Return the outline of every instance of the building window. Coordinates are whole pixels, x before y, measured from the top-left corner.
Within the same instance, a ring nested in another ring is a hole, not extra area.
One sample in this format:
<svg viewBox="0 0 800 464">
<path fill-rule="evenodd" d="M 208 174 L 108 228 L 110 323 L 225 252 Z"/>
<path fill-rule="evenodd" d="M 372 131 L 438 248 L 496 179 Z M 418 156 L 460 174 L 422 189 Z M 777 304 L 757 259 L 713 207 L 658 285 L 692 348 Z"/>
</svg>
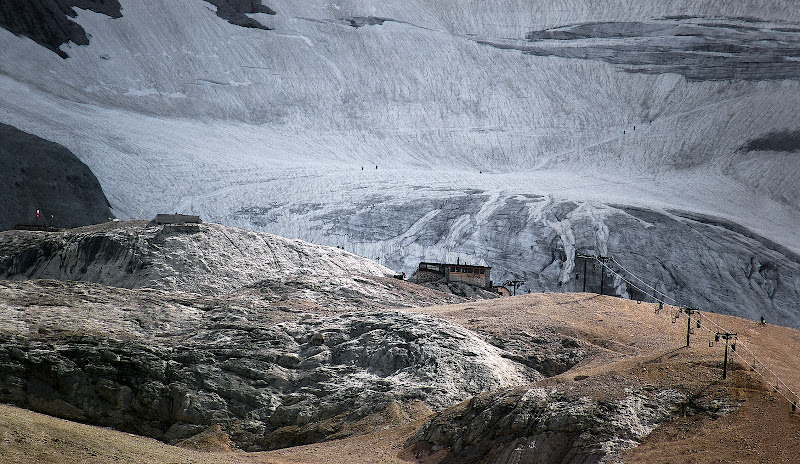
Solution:
<svg viewBox="0 0 800 464">
<path fill-rule="evenodd" d="M 453 266 L 451 266 L 450 269 L 451 272 L 455 272 L 456 270 L 457 269 Z"/>
<path fill-rule="evenodd" d="M 481 275 L 485 274 L 485 270 L 481 269 L 480 272 Z"/>
</svg>

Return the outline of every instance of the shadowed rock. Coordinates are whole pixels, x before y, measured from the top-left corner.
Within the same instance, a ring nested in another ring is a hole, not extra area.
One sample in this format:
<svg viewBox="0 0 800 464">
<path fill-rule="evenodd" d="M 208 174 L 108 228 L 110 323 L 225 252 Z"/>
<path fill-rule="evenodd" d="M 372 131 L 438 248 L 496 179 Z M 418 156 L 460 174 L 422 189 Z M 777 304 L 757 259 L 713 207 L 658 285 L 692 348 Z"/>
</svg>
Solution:
<svg viewBox="0 0 800 464">
<path fill-rule="evenodd" d="M 354 28 L 358 28 L 366 26 L 382 25 L 385 21 L 392 21 L 387 18 L 374 17 L 370 16 L 366 17 L 361 17 L 359 16 L 357 17 L 348 18 L 347 20 L 350 26 Z"/>
<path fill-rule="evenodd" d="M 51 50 L 63 58 L 68 58 L 68 54 L 58 47 L 70 41 L 78 45 L 89 45 L 89 39 L 85 30 L 78 24 L 70 19 L 78 16 L 74 8 L 86 9 L 115 18 L 120 18 L 123 14 L 122 8 L 118 0 L 8 0 L 0 3 L 0 26 L 15 34 L 24 36 Z M 216 15 L 237 26 L 268 30 L 270 29 L 246 14 L 259 13 L 274 15 L 275 11 L 256 0 L 205 0 L 216 7 Z"/>
<path fill-rule="evenodd" d="M 633 447 L 655 427 L 671 418 L 673 413 L 686 402 L 686 395 L 673 390 L 665 390 L 655 393 L 639 391 L 617 399 L 601 401 L 587 397 L 571 397 L 559 391 L 534 388 L 509 390 L 504 392 L 476 396 L 466 403 L 442 413 L 426 424 L 410 442 L 423 455 L 430 449 L 447 449 L 449 458 L 446 462 L 490 462 L 494 464 L 531 463 L 587 463 L 618 462 L 620 452 Z"/>
<path fill-rule="evenodd" d="M 606 61 L 627 72 L 654 74 L 677 73 L 692 81 L 715 80 L 768 80 L 797 79 L 800 74 L 800 63 L 797 59 L 800 54 L 800 35 L 795 28 L 785 27 L 771 28 L 755 19 L 731 18 L 725 22 L 707 21 L 692 17 L 672 17 L 649 22 L 636 21 L 624 22 L 592 22 L 532 31 L 527 34 L 524 42 L 510 41 L 503 42 L 483 41 L 479 43 L 502 49 L 516 50 L 533 55 Z"/>
<path fill-rule="evenodd" d="M 15 34 L 24 36 L 51 50 L 63 58 L 68 58 L 67 53 L 59 49 L 61 45 L 71 41 L 78 45 L 89 45 L 89 39 L 84 29 L 69 18 L 77 17 L 74 7 L 86 9 L 115 18 L 122 17 L 121 4 L 116 0 L 9 0 L 0 3 L 0 26 Z"/>
<path fill-rule="evenodd" d="M 12 126 L 0 124 L 0 182 L 3 186 L 4 197 L 0 211 L 0 230 L 10 229 L 19 224 L 24 224 L 68 228 L 105 222 L 113 217 L 108 202 L 98 181 L 90 169 L 65 147 L 19 130 Z M 40 210 L 40 218 L 36 217 L 36 210 Z"/>
<path fill-rule="evenodd" d="M 218 7 L 216 15 L 232 24 L 244 27 L 268 30 L 271 29 L 246 15 L 248 14 L 259 13 L 273 15 L 277 14 L 274 10 L 264 5 L 258 0 L 204 0 Z"/>
</svg>

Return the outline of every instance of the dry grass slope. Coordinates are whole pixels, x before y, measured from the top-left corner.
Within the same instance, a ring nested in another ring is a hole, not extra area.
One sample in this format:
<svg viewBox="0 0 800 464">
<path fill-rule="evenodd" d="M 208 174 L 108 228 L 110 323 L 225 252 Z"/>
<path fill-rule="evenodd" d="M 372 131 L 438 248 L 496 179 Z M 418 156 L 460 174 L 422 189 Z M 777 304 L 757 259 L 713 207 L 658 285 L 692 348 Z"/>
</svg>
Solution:
<svg viewBox="0 0 800 464">
<path fill-rule="evenodd" d="M 691 410 L 653 431 L 639 447 L 624 453 L 625 463 L 792 462 L 800 449 L 800 417 L 780 395 L 774 393 L 741 359 L 734 356 L 727 381 L 720 380 L 723 346 L 709 347 L 707 336 L 699 329 L 692 337 L 690 348 L 685 348 L 685 316 L 673 324 L 670 320 L 676 309 L 669 306 L 657 314 L 653 305 L 587 294 L 535 294 L 512 298 L 409 310 L 442 317 L 480 333 L 488 339 L 511 339 L 523 333 L 532 337 L 563 334 L 593 345 L 592 354 L 568 371 L 536 383 L 573 394 L 604 398 L 614 397 L 627 387 L 674 388 L 688 392 L 696 404 L 739 404 L 738 409 L 726 415 L 694 414 Z M 112 462 L 129 463 L 342 463 L 467 462 L 463 456 L 456 456 L 444 449 L 407 448 L 407 441 L 425 421 L 410 422 L 363 436 L 268 452 L 246 453 L 237 450 L 208 452 L 169 446 L 154 440 L 57 419 L 2 405 L 0 419 L 0 461 L 27 463 L 73 462 L 78 463 Z M 706 315 L 713 322 L 739 335 L 740 354 L 746 345 L 793 390 L 800 390 L 800 373 L 796 372 L 800 342 L 797 331 L 722 315 Z M 193 447 L 224 449 L 225 439 L 210 430 L 206 442 L 194 443 Z M 441 413 L 457 414 L 463 403 Z"/>
</svg>

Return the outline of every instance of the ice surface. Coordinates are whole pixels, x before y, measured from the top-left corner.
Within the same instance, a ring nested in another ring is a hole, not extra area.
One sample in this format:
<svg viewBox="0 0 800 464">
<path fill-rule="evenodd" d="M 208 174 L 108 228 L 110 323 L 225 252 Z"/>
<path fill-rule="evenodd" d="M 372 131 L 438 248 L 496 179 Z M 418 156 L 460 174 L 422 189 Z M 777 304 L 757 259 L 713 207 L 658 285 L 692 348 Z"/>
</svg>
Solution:
<svg viewBox="0 0 800 464">
<path fill-rule="evenodd" d="M 139 218 L 172 211 L 198 214 L 207 220 L 335 245 L 409 273 L 420 259 L 479 261 L 495 267 L 494 278 L 525 277 L 531 290 L 560 289 L 570 276 L 570 258 L 554 259 L 550 270 L 536 268 L 557 250 L 574 251 L 573 241 L 592 240 L 595 251 L 621 254 L 648 279 L 662 278 L 639 257 L 664 259 L 668 268 L 692 268 L 703 282 L 669 290 L 674 294 L 726 312 L 738 298 L 738 313 L 754 316 L 762 311 L 795 321 L 786 303 L 761 309 L 774 300 L 740 280 L 750 259 L 764 250 L 737 235 L 722 273 L 734 272 L 737 289 L 722 301 L 711 295 L 720 272 L 710 273 L 698 253 L 688 262 L 673 262 L 667 250 L 700 242 L 676 242 L 674 235 L 653 237 L 647 252 L 627 248 L 626 237 L 654 230 L 648 221 L 625 223 L 634 231 L 615 229 L 624 205 L 658 212 L 658 224 L 671 224 L 677 210 L 735 223 L 789 250 L 764 259 L 778 264 L 782 276 L 793 276 L 799 239 L 800 158 L 793 152 L 743 149 L 753 142 L 800 127 L 800 85 L 797 79 L 690 80 L 675 72 L 631 73 L 608 60 L 538 56 L 488 44 L 525 44 L 529 33 L 590 23 L 625 24 L 699 23 L 726 43 L 741 43 L 742 31 L 712 24 L 748 22 L 747 37 L 792 44 L 800 14 L 793 2 L 776 0 L 755 5 L 720 2 L 641 2 L 631 6 L 612 1 L 514 2 L 347 2 L 291 1 L 269 6 L 278 14 L 259 18 L 271 31 L 239 27 L 222 20 L 201 0 L 122 0 L 123 16 L 118 19 L 80 9 L 76 20 L 91 36 L 89 46 L 66 45 L 70 58 L 64 60 L 27 39 L 0 29 L 0 121 L 62 144 L 78 155 L 98 176 L 118 218 Z M 698 234 L 710 243 L 725 242 L 731 233 L 707 226 Z M 614 39 L 614 46 L 636 51 L 642 39 L 633 33 Z M 562 217 L 547 214 L 571 202 L 578 208 Z M 350 26 L 358 18 L 381 18 L 360 28 Z M 793 277 L 778 284 L 794 293 Z M 667 36 L 658 37 L 663 46 L 678 45 Z M 537 246 L 547 237 L 561 242 Z M 596 50 L 598 38 L 584 43 Z M 586 58 L 588 47 L 575 54 Z"/>
</svg>

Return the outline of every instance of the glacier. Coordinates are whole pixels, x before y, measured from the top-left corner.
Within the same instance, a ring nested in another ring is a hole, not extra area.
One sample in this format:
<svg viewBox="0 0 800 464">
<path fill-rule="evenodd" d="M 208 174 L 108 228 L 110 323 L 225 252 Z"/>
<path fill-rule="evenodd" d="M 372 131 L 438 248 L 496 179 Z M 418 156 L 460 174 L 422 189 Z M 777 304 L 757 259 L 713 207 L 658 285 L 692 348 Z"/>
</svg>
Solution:
<svg viewBox="0 0 800 464">
<path fill-rule="evenodd" d="M 496 284 L 512 278 L 526 280 L 522 292 L 579 290 L 573 270 L 575 252 L 611 256 L 650 285 L 684 305 L 800 327 L 798 302 L 800 159 L 795 140 L 798 128 L 800 13 L 791 1 L 741 2 L 626 2 L 577 0 L 513 2 L 434 1 L 424 2 L 306 1 L 262 2 L 266 13 L 246 13 L 265 28 L 241 27 L 224 20 L 211 3 L 200 0 L 122 0 L 119 18 L 76 7 L 74 21 L 87 32 L 88 45 L 62 44 L 66 59 L 26 37 L 0 29 L 0 122 L 66 146 L 94 171 L 119 219 L 137 219 L 174 211 L 200 215 L 205 220 L 343 248 L 409 274 L 420 260 L 474 262 L 491 266 Z M 646 300 L 652 297 L 618 278 L 610 283 L 616 295 Z"/>
</svg>

